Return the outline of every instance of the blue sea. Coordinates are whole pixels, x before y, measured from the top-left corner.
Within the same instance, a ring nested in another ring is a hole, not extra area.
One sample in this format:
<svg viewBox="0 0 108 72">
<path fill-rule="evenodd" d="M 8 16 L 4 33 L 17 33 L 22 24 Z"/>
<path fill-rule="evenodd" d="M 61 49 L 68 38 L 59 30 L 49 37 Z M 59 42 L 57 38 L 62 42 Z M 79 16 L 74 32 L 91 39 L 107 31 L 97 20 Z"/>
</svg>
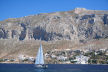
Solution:
<svg viewBox="0 0 108 72">
<path fill-rule="evenodd" d="M 108 72 L 108 65 L 88 65 L 74 64 L 48 64 L 48 68 L 46 69 L 36 69 L 34 65 L 35 64 L 0 64 L 0 72 Z"/>
</svg>

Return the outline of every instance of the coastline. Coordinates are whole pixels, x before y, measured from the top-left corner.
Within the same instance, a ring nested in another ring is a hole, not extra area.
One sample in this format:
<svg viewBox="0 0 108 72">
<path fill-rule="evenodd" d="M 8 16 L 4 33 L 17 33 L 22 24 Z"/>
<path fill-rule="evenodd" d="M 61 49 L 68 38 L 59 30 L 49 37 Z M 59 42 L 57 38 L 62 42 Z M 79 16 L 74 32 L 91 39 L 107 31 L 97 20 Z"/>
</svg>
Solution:
<svg viewBox="0 0 108 72">
<path fill-rule="evenodd" d="M 108 65 L 108 64 L 73 64 L 69 63 L 71 64 L 57 64 L 60 65 Z M 16 62 L 12 63 L 14 62 L 9 63 L 11 62 L 5 63 L 7 62 L 4 62 L 0 63 L 1 64 L 35 64 L 33 63 L 14 63 Z M 56 64 L 46 64 L 49 65 L 58 65 Z"/>
</svg>

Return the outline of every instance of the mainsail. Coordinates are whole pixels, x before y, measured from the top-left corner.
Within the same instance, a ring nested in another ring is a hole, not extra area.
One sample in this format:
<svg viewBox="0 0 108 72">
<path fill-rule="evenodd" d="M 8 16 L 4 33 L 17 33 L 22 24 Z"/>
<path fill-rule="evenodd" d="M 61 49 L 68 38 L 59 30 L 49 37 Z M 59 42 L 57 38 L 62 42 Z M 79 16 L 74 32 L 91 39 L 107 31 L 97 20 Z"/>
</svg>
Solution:
<svg viewBox="0 0 108 72">
<path fill-rule="evenodd" d="M 44 60 L 43 53 L 42 44 L 40 44 L 40 47 L 37 54 L 35 64 L 44 64 Z"/>
</svg>

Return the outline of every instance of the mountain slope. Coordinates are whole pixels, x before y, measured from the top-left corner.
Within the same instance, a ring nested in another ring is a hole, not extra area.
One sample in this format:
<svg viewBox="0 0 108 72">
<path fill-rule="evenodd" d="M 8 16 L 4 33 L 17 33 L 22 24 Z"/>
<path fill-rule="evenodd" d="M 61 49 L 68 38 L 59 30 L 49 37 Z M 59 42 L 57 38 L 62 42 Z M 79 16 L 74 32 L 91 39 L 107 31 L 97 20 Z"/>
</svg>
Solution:
<svg viewBox="0 0 108 72">
<path fill-rule="evenodd" d="M 28 16 L 20 18 L 12 18 L 2 21 L 0 21 L 0 42 L 1 46 L 0 47 L 1 52 L 1 57 L 8 55 L 12 55 L 10 53 L 14 52 L 12 53 L 19 52 L 15 54 L 23 53 L 27 53 L 29 51 L 27 50 L 32 50 L 33 47 L 35 51 L 36 46 L 35 48 L 34 45 L 27 46 L 32 43 L 29 42 L 31 42 L 37 40 L 39 43 L 38 39 L 40 39 L 41 37 L 42 40 L 47 42 L 48 43 L 49 41 L 54 42 L 60 40 L 62 44 L 62 40 L 67 40 L 72 41 L 69 43 L 73 43 L 71 47 L 69 48 L 72 48 L 76 45 L 74 44 L 87 43 L 91 41 L 95 41 L 99 39 L 106 40 L 105 44 L 106 44 L 108 36 L 108 11 L 102 11 L 92 10 L 88 10 L 84 8 L 77 8 L 71 11 L 61 12 L 49 13 L 45 13 L 36 15 Z M 50 49 L 49 47 L 50 43 L 49 42 L 48 47 L 45 47 L 45 49 Z M 26 42 L 28 42 L 28 44 L 25 45 Z M 57 48 L 57 46 L 54 46 L 54 48 Z M 24 49 L 24 52 L 20 50 Z M 103 47 L 108 47 L 104 45 Z M 53 45 L 52 42 L 51 44 Z M 21 44 L 21 48 L 20 46 Z M 67 48 L 66 46 L 65 48 Z M 30 51 L 32 52 L 34 51 Z M 27 48 L 28 47 L 30 48 Z"/>
</svg>

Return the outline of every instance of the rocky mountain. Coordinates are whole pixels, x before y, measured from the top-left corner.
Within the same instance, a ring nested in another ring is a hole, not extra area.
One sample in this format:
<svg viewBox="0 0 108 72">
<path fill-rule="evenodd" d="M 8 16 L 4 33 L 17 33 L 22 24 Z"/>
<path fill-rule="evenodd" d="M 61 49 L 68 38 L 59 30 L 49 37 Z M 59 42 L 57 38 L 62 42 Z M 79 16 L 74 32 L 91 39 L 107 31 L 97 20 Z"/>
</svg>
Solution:
<svg viewBox="0 0 108 72">
<path fill-rule="evenodd" d="M 6 52 L 7 52 L 6 54 L 10 53 L 13 50 L 13 52 L 18 49 L 20 50 L 21 49 L 20 45 L 21 43 L 23 48 L 23 44 L 22 42 L 26 42 L 30 43 L 31 41 L 38 40 L 41 38 L 43 42 L 44 41 L 47 42 L 52 41 L 69 40 L 74 44 L 86 43 L 90 41 L 93 41 L 101 39 L 107 39 L 108 37 L 108 11 L 89 10 L 88 10 L 84 8 L 77 8 L 71 11 L 62 12 L 48 13 L 39 14 L 35 15 L 27 16 L 19 18 L 10 18 L 3 21 L 0 21 L 0 41 L 1 57 L 6 55 L 2 54 Z M 36 48 L 31 45 L 29 48 Z M 27 49 L 28 44 L 27 46 L 26 44 L 24 48 Z M 8 49 L 12 49 L 9 53 L 8 50 Z M 5 47 L 6 43 L 8 45 Z M 17 49 L 14 48 L 18 47 L 17 48 Z M 58 47 L 53 47 L 56 48 Z M 108 47 L 107 45 L 106 47 Z"/>
</svg>

